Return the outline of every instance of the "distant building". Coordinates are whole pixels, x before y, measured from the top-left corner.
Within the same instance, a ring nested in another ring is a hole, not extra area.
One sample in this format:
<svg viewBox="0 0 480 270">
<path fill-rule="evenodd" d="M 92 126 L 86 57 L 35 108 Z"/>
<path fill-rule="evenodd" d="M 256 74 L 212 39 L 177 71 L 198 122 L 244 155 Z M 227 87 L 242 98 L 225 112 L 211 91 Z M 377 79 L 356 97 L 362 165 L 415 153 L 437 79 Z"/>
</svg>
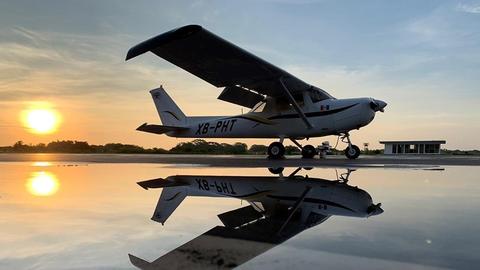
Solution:
<svg viewBox="0 0 480 270">
<path fill-rule="evenodd" d="M 441 144 L 445 144 L 447 142 L 444 140 L 430 140 L 426 141 L 380 141 L 380 144 L 384 144 L 384 154 L 394 155 L 397 154 L 440 154 Z"/>
</svg>

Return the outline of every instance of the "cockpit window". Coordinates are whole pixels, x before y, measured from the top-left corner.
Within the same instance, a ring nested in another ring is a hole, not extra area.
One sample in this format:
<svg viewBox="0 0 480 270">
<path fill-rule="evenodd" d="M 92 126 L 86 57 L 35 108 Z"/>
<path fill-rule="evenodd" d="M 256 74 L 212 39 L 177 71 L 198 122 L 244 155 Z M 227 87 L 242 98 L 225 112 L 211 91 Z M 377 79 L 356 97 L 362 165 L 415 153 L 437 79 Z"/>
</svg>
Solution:
<svg viewBox="0 0 480 270">
<path fill-rule="evenodd" d="M 315 87 L 314 87 L 309 90 L 309 94 L 312 101 L 314 103 L 327 99 L 329 99 L 334 98 L 324 91 Z"/>
<path fill-rule="evenodd" d="M 309 92 L 312 102 L 315 103 L 320 101 L 326 98 L 320 93 L 320 92 L 316 90 L 313 90 Z"/>
</svg>

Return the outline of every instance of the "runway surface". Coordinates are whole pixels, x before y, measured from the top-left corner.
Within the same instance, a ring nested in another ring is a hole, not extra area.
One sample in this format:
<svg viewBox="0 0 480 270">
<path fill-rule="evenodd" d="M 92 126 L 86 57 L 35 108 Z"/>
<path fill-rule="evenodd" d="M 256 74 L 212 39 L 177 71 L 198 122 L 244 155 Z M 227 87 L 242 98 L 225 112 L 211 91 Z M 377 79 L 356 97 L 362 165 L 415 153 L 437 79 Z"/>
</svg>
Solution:
<svg viewBox="0 0 480 270">
<path fill-rule="evenodd" d="M 299 156 L 289 156 L 281 160 L 270 160 L 263 156 L 241 155 L 236 156 L 226 155 L 172 155 L 136 154 L 0 154 L 0 162 L 13 162 L 46 161 L 53 162 L 57 161 L 66 162 L 101 163 L 149 163 L 172 164 L 195 164 L 207 166 L 224 167 L 287 167 L 300 166 L 323 167 L 362 167 L 385 166 L 390 167 L 420 165 L 443 166 L 480 166 L 480 156 L 453 156 L 441 155 L 419 156 L 388 156 L 384 155 L 368 156 L 362 156 L 355 160 L 349 160 L 342 156 L 329 156 L 325 159 L 303 159 Z"/>
</svg>

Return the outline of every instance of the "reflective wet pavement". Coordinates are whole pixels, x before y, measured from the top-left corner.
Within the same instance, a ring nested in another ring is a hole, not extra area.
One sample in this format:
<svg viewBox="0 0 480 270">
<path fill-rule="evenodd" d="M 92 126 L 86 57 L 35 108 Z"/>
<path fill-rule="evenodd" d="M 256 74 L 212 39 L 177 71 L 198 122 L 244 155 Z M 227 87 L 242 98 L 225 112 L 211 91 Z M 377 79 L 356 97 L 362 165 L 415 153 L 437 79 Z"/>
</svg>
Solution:
<svg viewBox="0 0 480 270">
<path fill-rule="evenodd" d="M 280 169 L 159 164 L 122 164 L 70 162 L 0 162 L 0 206 L 2 215 L 0 219 L 0 246 L 8 248 L 0 248 L 0 269 L 136 269 L 132 263 L 145 269 L 184 268 L 290 269 L 297 266 L 306 269 L 362 269 L 409 268 L 419 269 L 442 268 L 471 269 L 480 263 L 478 255 L 480 243 L 479 214 L 480 196 L 479 167 L 456 166 L 452 167 L 397 168 L 363 167 L 350 172 L 347 168 L 306 168 L 289 167 Z"/>
</svg>

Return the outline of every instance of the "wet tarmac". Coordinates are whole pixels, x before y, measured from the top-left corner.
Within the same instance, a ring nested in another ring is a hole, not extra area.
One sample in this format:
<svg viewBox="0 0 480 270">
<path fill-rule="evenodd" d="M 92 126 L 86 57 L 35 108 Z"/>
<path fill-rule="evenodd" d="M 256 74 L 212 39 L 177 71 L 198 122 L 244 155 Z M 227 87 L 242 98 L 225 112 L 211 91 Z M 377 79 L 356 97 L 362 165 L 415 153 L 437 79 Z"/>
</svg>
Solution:
<svg viewBox="0 0 480 270">
<path fill-rule="evenodd" d="M 225 162 L 231 160 L 271 162 L 261 158 L 243 158 L 209 157 L 205 159 L 220 162 L 205 165 L 180 163 L 133 163 L 148 160 L 155 160 L 156 156 L 116 155 L 9 155 L 31 161 L 15 162 L 0 162 L 0 247 L 0 269 L 78 270 L 87 269 L 293 269 L 470 269 L 479 264 L 478 249 L 480 242 L 479 219 L 480 189 L 479 166 L 390 165 L 364 165 L 358 168 L 305 166 L 281 168 L 277 166 L 225 167 Z M 81 156 L 85 160 L 99 159 L 103 162 L 79 162 Z M 201 156 L 191 156 L 191 160 L 203 161 Z M 170 155 L 162 160 L 171 162 Z"/>
<path fill-rule="evenodd" d="M 0 162 L 43 161 L 87 162 L 88 163 L 148 163 L 171 164 L 182 164 L 186 165 L 193 164 L 220 167 L 285 167 L 300 166 L 323 167 L 361 167 L 384 166 L 390 167 L 419 165 L 448 166 L 480 166 L 480 156 L 427 155 L 423 156 L 412 155 L 396 156 L 379 155 L 373 156 L 362 156 L 355 160 L 350 160 L 342 156 L 329 156 L 325 159 L 303 159 L 299 156 L 289 156 L 281 160 L 270 160 L 263 156 L 241 155 L 234 156 L 226 155 L 180 155 L 132 154 L 0 154 Z"/>
</svg>

